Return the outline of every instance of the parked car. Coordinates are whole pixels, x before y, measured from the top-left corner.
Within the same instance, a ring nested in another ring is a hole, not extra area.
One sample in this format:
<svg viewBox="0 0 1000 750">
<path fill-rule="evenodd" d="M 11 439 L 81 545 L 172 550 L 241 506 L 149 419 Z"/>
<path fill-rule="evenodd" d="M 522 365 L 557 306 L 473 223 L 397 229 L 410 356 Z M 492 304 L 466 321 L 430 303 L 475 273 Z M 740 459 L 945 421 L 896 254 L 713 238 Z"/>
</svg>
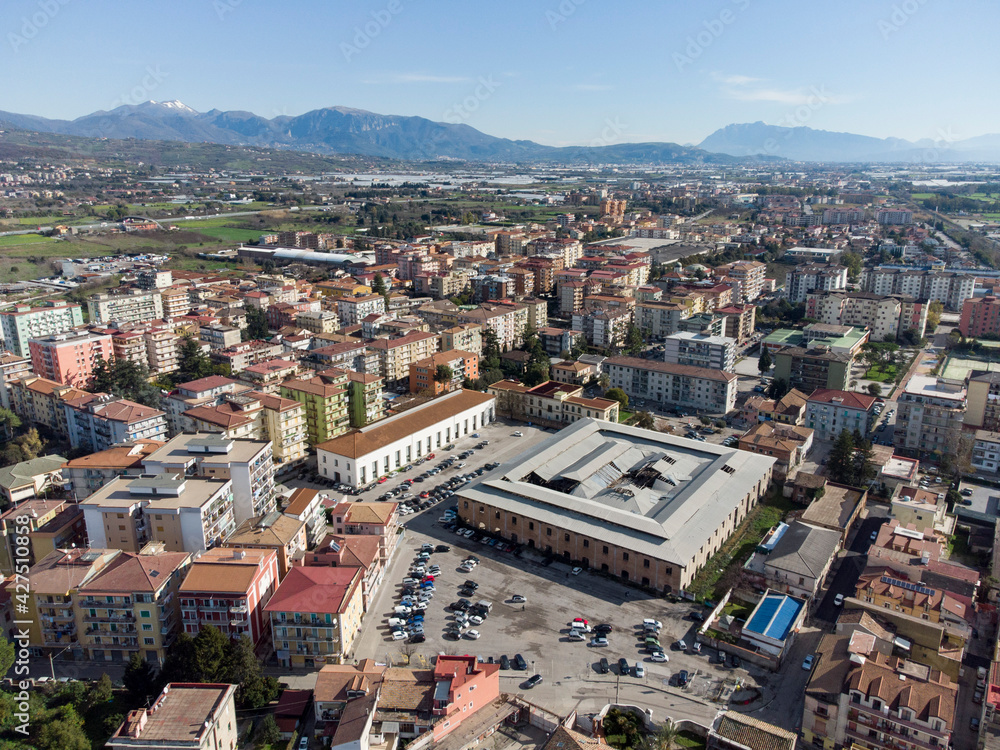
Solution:
<svg viewBox="0 0 1000 750">
<path fill-rule="evenodd" d="M 609 645 L 608 637 L 600 636 L 592 638 L 589 645 L 592 647 L 604 647 Z"/>
<path fill-rule="evenodd" d="M 690 674 L 685 670 L 680 670 L 677 676 L 677 682 L 680 687 L 686 687 L 690 680 Z"/>
<path fill-rule="evenodd" d="M 835 596 L 834 603 L 835 606 L 842 606 L 844 599 L 844 594 L 839 593 Z"/>
<path fill-rule="evenodd" d="M 513 595 L 511 598 L 512 603 L 526 603 L 526 597 L 522 595 Z"/>
<path fill-rule="evenodd" d="M 516 654 L 514 658 L 516 666 L 519 671 L 525 671 L 527 668 L 527 663 L 524 659 L 521 654 Z"/>
<path fill-rule="evenodd" d="M 669 658 L 664 652 L 660 651 L 656 651 L 649 655 L 652 662 L 660 663 L 668 662 Z"/>
<path fill-rule="evenodd" d="M 637 678 L 645 678 L 645 670 L 644 666 L 640 663 L 636 663 L 634 670 L 634 676 Z"/>
<path fill-rule="evenodd" d="M 509 658 L 505 655 L 500 656 L 500 664 L 501 670 L 510 670 L 511 666 Z"/>
<path fill-rule="evenodd" d="M 801 666 L 803 670 L 810 671 L 813 666 L 815 657 L 813 654 L 809 654 L 804 660 Z"/>
<path fill-rule="evenodd" d="M 623 676 L 628 674 L 630 670 L 628 659 L 623 658 L 618 659 L 619 674 Z"/>
<path fill-rule="evenodd" d="M 524 681 L 524 687 L 529 689 L 534 687 L 541 683 L 544 680 L 540 674 L 536 674 Z"/>
<path fill-rule="evenodd" d="M 598 669 L 599 673 L 604 674 L 608 674 L 610 670 L 610 666 L 609 662 L 607 658 L 601 658 L 599 664 Z"/>
</svg>

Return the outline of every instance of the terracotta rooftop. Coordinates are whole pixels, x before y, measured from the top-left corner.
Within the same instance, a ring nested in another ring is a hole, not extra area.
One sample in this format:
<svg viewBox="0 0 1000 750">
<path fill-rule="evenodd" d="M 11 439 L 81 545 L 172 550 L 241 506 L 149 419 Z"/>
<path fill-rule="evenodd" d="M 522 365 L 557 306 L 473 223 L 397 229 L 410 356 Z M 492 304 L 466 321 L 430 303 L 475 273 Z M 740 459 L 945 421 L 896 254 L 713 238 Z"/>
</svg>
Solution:
<svg viewBox="0 0 1000 750">
<path fill-rule="evenodd" d="M 288 572 L 265 607 L 265 612 L 330 613 L 342 613 L 350 601 L 361 581 L 360 571 L 355 568 L 323 567 L 292 567 Z"/>
<path fill-rule="evenodd" d="M 130 445 L 120 445 L 75 459 L 67 461 L 63 466 L 70 468 L 103 469 L 126 469 L 141 466 L 142 460 L 164 445 L 164 442 L 155 440 L 142 440 Z"/>
</svg>

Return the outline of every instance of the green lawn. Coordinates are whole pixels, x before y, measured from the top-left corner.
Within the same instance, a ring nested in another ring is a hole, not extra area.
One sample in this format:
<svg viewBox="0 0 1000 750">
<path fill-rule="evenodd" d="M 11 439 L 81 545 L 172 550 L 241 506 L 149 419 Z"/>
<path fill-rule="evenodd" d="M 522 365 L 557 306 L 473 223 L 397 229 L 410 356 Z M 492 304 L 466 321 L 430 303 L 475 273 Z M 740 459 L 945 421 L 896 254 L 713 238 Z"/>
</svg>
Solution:
<svg viewBox="0 0 1000 750">
<path fill-rule="evenodd" d="M 894 365 L 890 365 L 884 368 L 875 366 L 867 370 L 864 376 L 865 379 L 881 382 L 890 383 L 894 383 L 898 372 L 898 367 Z"/>
<path fill-rule="evenodd" d="M 677 733 L 675 740 L 675 745 L 682 748 L 688 748 L 692 750 L 699 750 L 706 747 L 705 739 L 687 730 L 684 730 Z"/>
<path fill-rule="evenodd" d="M 53 238 L 35 234 L 0 236 L 0 247 L 13 247 L 25 245 L 37 245 L 57 242 Z"/>
<path fill-rule="evenodd" d="M 633 417 L 635 413 L 620 408 L 619 413 L 619 423 L 625 423 Z"/>
<path fill-rule="evenodd" d="M 199 234 L 216 239 L 222 240 L 233 243 L 248 242 L 252 240 L 257 240 L 264 233 L 260 230 L 233 228 L 235 227 L 217 227 L 203 228 L 200 226 L 194 230 Z"/>
</svg>

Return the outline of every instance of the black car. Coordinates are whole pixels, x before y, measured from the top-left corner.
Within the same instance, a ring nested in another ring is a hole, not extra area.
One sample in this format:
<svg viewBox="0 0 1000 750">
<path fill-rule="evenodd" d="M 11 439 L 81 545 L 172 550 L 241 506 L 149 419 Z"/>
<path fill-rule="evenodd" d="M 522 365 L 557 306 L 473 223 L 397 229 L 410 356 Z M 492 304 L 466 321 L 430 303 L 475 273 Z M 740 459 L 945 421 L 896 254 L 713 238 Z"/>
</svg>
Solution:
<svg viewBox="0 0 1000 750">
<path fill-rule="evenodd" d="M 524 687 L 529 689 L 534 687 L 541 683 L 544 680 L 540 674 L 535 674 L 524 682 Z"/>
<path fill-rule="evenodd" d="M 599 663 L 599 672 L 602 674 L 608 674 L 610 670 L 610 666 L 609 662 L 607 658 L 602 658 Z"/>
<path fill-rule="evenodd" d="M 423 634 L 417 634 L 412 636 L 408 641 L 412 644 L 417 644 L 425 642 L 426 638 Z"/>
<path fill-rule="evenodd" d="M 703 622 L 705 619 L 705 615 L 700 611 L 695 611 L 691 612 L 690 617 L 693 621 L 699 622 Z"/>
<path fill-rule="evenodd" d="M 689 681 L 689 673 L 685 670 L 680 670 L 677 677 L 677 682 L 680 687 L 686 687 Z"/>
<path fill-rule="evenodd" d="M 450 607 L 451 611 L 459 612 L 467 610 L 469 606 L 467 602 L 461 600 L 451 604 Z"/>
<path fill-rule="evenodd" d="M 628 660 L 624 658 L 620 658 L 618 661 L 619 673 L 623 676 L 627 676 L 630 672 L 630 668 Z"/>
<path fill-rule="evenodd" d="M 527 671 L 527 663 L 521 654 L 516 654 L 514 658 L 517 670 L 522 671 Z"/>
<path fill-rule="evenodd" d="M 455 640 L 460 640 L 461 636 L 461 632 L 459 631 L 449 630 L 444 633 L 444 637 L 448 639 Z"/>
<path fill-rule="evenodd" d="M 479 588 L 479 584 L 471 580 L 466 580 L 463 585 L 466 588 L 472 589 L 474 591 Z"/>
<path fill-rule="evenodd" d="M 467 588 L 462 588 L 459 592 L 462 597 L 468 597 L 475 596 L 475 591 Z"/>
<path fill-rule="evenodd" d="M 609 624 L 599 624 L 594 628 L 594 632 L 602 635 L 606 635 L 613 632 L 613 626 Z"/>
<path fill-rule="evenodd" d="M 509 658 L 505 655 L 500 656 L 500 662 L 501 670 L 509 670 L 511 666 Z"/>
</svg>

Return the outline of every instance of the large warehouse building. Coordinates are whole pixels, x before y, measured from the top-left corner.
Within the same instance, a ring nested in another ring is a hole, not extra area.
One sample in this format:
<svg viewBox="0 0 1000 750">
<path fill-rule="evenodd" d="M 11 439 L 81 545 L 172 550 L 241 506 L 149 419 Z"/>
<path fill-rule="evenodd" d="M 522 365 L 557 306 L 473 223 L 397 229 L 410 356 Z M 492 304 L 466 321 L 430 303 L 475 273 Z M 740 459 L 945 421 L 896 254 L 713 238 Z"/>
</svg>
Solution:
<svg viewBox="0 0 1000 750">
<path fill-rule="evenodd" d="M 775 458 L 603 421 L 584 419 L 564 429 L 459 492 L 459 516 L 471 526 L 614 575 L 666 592 L 683 590 L 768 490 Z"/>
</svg>

